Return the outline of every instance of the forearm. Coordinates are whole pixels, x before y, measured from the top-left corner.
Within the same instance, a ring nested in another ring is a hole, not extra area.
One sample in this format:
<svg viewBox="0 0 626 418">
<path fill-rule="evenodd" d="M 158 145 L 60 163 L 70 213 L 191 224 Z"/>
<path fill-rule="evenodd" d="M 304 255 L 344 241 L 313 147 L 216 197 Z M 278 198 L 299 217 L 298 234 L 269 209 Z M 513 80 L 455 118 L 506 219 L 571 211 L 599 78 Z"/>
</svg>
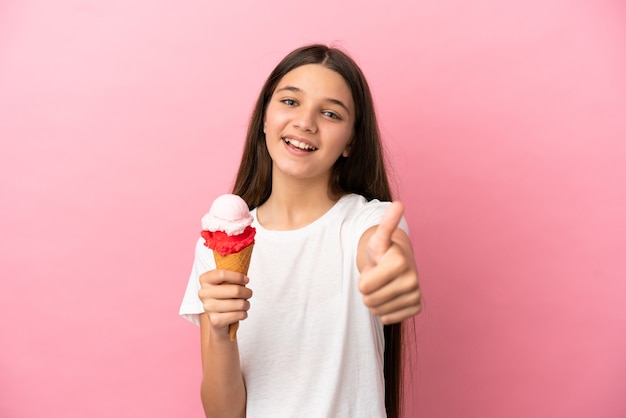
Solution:
<svg viewBox="0 0 626 418">
<path fill-rule="evenodd" d="M 238 418 L 245 417 L 246 393 L 240 367 L 238 346 L 237 341 L 231 341 L 227 335 L 212 335 L 207 320 L 203 327 L 202 344 L 203 374 L 201 388 L 201 398 L 206 417 L 229 417 Z"/>
</svg>

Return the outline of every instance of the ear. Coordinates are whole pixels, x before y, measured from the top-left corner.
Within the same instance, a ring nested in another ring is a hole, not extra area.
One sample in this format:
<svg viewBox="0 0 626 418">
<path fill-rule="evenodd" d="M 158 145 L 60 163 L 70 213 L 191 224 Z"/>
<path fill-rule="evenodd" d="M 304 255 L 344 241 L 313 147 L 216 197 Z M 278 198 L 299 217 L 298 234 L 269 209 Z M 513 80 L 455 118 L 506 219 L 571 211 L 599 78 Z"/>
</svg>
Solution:
<svg viewBox="0 0 626 418">
<path fill-rule="evenodd" d="M 341 155 L 346 158 L 349 156 L 351 148 L 352 140 L 351 142 L 347 144 L 344 150 Z"/>
</svg>

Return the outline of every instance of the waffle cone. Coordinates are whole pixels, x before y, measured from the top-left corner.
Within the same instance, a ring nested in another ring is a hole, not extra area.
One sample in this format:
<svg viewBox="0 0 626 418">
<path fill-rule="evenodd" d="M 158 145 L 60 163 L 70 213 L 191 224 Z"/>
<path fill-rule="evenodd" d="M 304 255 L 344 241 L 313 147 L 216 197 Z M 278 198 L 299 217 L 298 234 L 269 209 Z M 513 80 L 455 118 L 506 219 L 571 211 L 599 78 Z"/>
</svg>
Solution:
<svg viewBox="0 0 626 418">
<path fill-rule="evenodd" d="M 236 253 L 222 255 L 215 251 L 213 253 L 217 268 L 239 272 L 243 274 L 247 274 L 253 249 L 254 245 L 253 243 Z M 236 322 L 229 325 L 229 332 L 230 340 L 234 341 L 239 324 L 239 322 Z"/>
</svg>

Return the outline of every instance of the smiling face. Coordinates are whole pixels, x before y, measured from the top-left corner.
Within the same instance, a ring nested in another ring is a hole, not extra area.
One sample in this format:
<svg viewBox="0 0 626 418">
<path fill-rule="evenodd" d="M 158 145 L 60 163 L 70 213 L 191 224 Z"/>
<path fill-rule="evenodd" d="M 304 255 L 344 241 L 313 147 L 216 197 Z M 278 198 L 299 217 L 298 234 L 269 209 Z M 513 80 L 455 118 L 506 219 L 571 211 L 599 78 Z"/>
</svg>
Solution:
<svg viewBox="0 0 626 418">
<path fill-rule="evenodd" d="M 328 182 L 333 164 L 342 156 L 348 156 L 350 142 L 353 136 L 354 116 L 354 104 L 350 90 L 344 79 L 338 73 L 318 64 L 308 64 L 296 68 L 288 73 L 279 81 L 266 109 L 264 130 L 266 138 L 267 148 L 272 159 L 274 176 L 286 176 L 293 178 Z"/>
</svg>

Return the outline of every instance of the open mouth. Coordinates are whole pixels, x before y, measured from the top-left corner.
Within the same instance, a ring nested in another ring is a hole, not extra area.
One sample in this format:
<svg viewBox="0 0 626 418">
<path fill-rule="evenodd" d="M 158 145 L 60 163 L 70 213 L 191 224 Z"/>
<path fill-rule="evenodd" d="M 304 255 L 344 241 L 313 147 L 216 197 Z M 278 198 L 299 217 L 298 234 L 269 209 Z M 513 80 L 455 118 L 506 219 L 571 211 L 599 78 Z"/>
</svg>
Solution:
<svg viewBox="0 0 626 418">
<path fill-rule="evenodd" d="M 298 149 L 310 152 L 317 150 L 317 148 L 313 146 L 308 144 L 291 138 L 285 137 L 281 138 L 285 143 Z"/>
</svg>

